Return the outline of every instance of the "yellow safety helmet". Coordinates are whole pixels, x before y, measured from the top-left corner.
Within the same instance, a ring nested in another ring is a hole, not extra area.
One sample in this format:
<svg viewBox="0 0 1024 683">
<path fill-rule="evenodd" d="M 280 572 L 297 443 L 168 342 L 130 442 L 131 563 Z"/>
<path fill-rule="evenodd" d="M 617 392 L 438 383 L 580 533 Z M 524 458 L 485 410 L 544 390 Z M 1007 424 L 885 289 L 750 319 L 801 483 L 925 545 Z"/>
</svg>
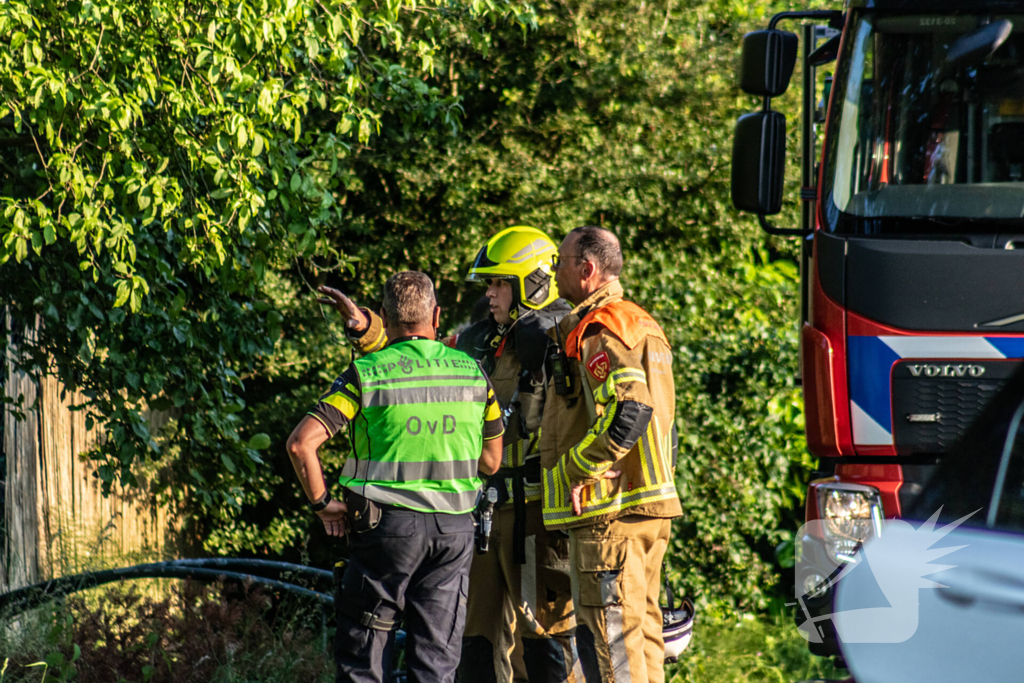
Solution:
<svg viewBox="0 0 1024 683">
<path fill-rule="evenodd" d="M 555 243 L 540 230 L 527 226 L 513 226 L 494 235 L 478 253 L 467 275 L 467 281 L 481 281 L 491 279 L 514 279 L 518 281 L 518 301 L 527 307 L 535 310 L 544 308 L 557 299 L 557 288 L 553 286 L 552 271 L 552 256 L 558 252 Z"/>
</svg>

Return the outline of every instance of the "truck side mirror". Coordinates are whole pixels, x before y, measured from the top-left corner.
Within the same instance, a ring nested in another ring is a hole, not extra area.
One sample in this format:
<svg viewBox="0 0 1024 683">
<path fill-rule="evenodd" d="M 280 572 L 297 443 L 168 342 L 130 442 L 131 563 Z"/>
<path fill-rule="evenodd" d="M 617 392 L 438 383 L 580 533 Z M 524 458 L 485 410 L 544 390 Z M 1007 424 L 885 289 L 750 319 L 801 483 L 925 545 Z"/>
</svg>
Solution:
<svg viewBox="0 0 1024 683">
<path fill-rule="evenodd" d="M 783 192 L 786 128 L 785 115 L 774 111 L 763 111 L 742 116 L 738 119 L 735 129 L 732 162 L 731 195 L 734 206 L 739 210 L 764 215 L 773 215 L 781 212 Z"/>
<path fill-rule="evenodd" d="M 946 56 L 947 63 L 955 69 L 963 69 L 983 63 L 1006 41 L 1013 29 L 1013 23 L 1005 19 L 988 24 L 957 39 L 949 49 Z"/>
<path fill-rule="evenodd" d="M 742 90 L 749 94 L 758 96 L 775 97 L 782 95 L 787 89 L 794 70 L 798 49 L 798 39 L 797 34 L 773 29 L 747 33 L 743 38 L 740 74 L 740 85 Z"/>
</svg>

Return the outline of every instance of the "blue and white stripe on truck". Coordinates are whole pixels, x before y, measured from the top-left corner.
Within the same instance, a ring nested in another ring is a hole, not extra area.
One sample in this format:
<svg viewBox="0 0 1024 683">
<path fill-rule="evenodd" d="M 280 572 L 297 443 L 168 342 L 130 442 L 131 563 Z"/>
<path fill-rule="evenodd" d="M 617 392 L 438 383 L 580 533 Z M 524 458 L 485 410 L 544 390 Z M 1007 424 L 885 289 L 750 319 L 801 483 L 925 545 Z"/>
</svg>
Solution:
<svg viewBox="0 0 1024 683">
<path fill-rule="evenodd" d="M 897 360 L 916 359 L 943 362 L 954 360 L 999 360 L 1024 358 L 1024 337 L 941 336 L 849 336 L 848 341 L 848 357 L 850 404 L 854 445 L 875 446 L 893 446 L 891 392 L 891 370 Z"/>
</svg>

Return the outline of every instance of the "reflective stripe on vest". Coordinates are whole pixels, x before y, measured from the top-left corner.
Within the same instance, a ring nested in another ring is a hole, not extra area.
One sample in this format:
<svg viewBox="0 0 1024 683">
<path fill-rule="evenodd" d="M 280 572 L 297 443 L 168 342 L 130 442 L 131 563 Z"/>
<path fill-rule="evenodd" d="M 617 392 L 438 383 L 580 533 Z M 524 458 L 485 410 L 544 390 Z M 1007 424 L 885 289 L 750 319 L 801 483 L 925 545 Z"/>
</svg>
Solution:
<svg viewBox="0 0 1024 683">
<path fill-rule="evenodd" d="M 475 504 L 480 483 L 477 472 L 482 446 L 484 414 L 487 397 L 486 380 L 476 363 L 466 354 L 430 340 L 409 340 L 394 344 L 354 362 L 360 380 L 361 408 L 352 425 L 354 453 L 345 464 L 340 481 L 342 485 L 377 502 L 397 505 L 424 512 L 461 513 L 470 511 Z"/>
</svg>

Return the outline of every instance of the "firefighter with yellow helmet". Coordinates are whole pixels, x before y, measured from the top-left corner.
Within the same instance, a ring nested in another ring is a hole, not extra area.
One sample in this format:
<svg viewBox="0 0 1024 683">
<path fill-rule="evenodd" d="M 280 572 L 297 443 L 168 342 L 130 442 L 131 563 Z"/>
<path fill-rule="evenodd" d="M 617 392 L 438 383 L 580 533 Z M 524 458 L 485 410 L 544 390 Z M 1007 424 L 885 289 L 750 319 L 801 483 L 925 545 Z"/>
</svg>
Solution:
<svg viewBox="0 0 1024 683">
<path fill-rule="evenodd" d="M 489 315 L 446 341 L 481 362 L 505 411 L 506 423 L 501 470 L 486 483 L 484 491 L 493 488 L 497 495 L 489 552 L 475 556 L 470 575 L 467 621 L 458 678 L 464 683 L 509 683 L 528 680 L 532 683 L 583 682 L 573 639 L 575 624 L 568 564 L 568 538 L 563 532 L 545 530 L 541 505 L 542 491 L 539 446 L 540 424 L 544 406 L 551 341 L 547 333 L 570 309 L 558 296 L 551 265 L 558 248 L 546 234 L 530 226 L 514 226 L 495 234 L 477 254 L 466 280 L 486 283 Z M 366 309 L 359 309 L 337 290 L 320 288 L 348 320 L 349 335 L 364 354 L 382 347 L 387 341 L 380 320 Z"/>
<path fill-rule="evenodd" d="M 503 503 L 496 513 L 492 536 L 495 552 L 476 556 L 471 572 L 469 604 L 459 679 L 465 683 L 506 682 L 514 679 L 553 683 L 573 679 L 574 651 L 572 636 L 575 626 L 568 569 L 568 539 L 563 533 L 544 530 L 541 502 L 542 492 L 539 452 L 539 433 L 545 395 L 549 329 L 570 310 L 558 297 L 551 270 L 552 256 L 558 251 L 554 243 L 540 230 L 519 226 L 499 232 L 479 252 L 466 279 L 486 282 L 491 315 L 460 334 L 456 347 L 483 361 L 508 418 L 501 470 L 486 485 L 496 487 Z M 518 670 L 520 651 L 524 670 Z"/>
</svg>

